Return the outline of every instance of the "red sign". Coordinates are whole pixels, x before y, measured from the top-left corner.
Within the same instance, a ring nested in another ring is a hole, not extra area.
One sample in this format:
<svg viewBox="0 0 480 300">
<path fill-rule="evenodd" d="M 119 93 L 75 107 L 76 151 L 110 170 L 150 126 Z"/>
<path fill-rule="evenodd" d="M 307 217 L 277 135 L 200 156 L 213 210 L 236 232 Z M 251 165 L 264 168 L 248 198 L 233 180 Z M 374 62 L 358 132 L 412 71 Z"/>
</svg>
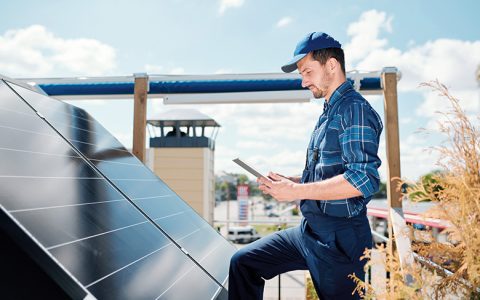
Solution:
<svg viewBox="0 0 480 300">
<path fill-rule="evenodd" d="M 245 184 L 240 184 L 242 185 L 237 185 L 237 199 L 246 198 L 248 198 L 249 194 L 249 186 Z"/>
<path fill-rule="evenodd" d="M 239 220 L 243 221 L 248 220 L 249 204 L 248 198 L 249 194 L 249 186 L 244 184 L 242 185 L 237 185 L 238 215 Z M 247 225 L 247 223 L 241 221 L 240 225 Z"/>
</svg>

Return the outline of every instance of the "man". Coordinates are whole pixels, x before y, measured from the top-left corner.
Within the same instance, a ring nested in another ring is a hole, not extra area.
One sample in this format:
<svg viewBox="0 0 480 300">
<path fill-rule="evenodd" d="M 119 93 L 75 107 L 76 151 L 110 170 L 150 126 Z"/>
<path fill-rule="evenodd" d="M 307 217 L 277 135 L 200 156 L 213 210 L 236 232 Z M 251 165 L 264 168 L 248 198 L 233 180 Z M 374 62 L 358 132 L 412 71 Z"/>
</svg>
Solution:
<svg viewBox="0 0 480 300">
<path fill-rule="evenodd" d="M 359 261 L 366 248 L 371 248 L 372 237 L 366 213 L 366 205 L 379 187 L 378 168 L 381 162 L 377 154 L 382 125 L 381 119 L 365 99 L 346 81 L 344 55 L 340 43 L 325 33 L 315 32 L 308 35 L 298 43 L 292 60 L 281 69 L 285 72 L 291 72 L 298 68 L 302 78 L 302 87 L 310 89 L 315 98 L 325 98 L 324 109 L 314 129 L 307 151 L 306 165 L 301 177 L 287 177 L 270 172 L 270 180 L 261 178 L 257 179 L 263 192 L 272 196 L 279 201 L 290 201 L 301 199 L 300 207 L 303 215 L 301 225 L 269 235 L 241 249 L 232 257 L 230 265 L 229 299 L 263 299 L 264 279 L 270 279 L 279 274 L 294 270 L 309 270 L 316 290 L 321 299 L 351 299 L 359 298 L 358 294 L 352 295 L 355 285 L 349 274 L 363 278 L 365 261 Z"/>
</svg>

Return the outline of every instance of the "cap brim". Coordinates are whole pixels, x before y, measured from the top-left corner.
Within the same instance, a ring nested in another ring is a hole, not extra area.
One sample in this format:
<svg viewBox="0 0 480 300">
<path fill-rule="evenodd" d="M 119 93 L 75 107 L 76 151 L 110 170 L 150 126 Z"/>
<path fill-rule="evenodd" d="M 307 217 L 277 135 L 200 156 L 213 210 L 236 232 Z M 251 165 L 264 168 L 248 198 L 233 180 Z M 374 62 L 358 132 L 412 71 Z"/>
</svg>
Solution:
<svg viewBox="0 0 480 300">
<path fill-rule="evenodd" d="M 299 54 L 295 56 L 294 56 L 292 60 L 290 61 L 285 65 L 281 67 L 282 71 L 286 73 L 289 73 L 295 71 L 297 68 L 297 62 L 306 56 L 308 54 Z"/>
</svg>

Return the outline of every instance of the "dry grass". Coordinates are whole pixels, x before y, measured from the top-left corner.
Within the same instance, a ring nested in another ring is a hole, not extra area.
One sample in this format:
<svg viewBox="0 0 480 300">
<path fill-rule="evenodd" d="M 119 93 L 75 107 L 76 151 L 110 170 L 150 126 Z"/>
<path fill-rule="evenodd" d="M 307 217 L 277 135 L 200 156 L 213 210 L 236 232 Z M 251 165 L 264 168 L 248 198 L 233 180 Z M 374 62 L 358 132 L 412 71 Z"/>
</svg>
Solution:
<svg viewBox="0 0 480 300">
<path fill-rule="evenodd" d="M 387 280 L 386 289 L 383 294 L 376 293 L 375 289 L 354 276 L 351 278 L 357 282 L 358 287 L 357 291 L 364 299 L 442 299 L 449 295 L 456 295 L 466 299 L 480 299 L 480 142 L 480 131 L 466 115 L 459 104 L 459 100 L 450 94 L 447 88 L 437 81 L 421 84 L 440 94 L 441 98 L 448 100 L 451 108 L 447 113 L 442 113 L 447 122 L 439 124 L 440 130 L 448 139 L 440 146 L 432 149 L 440 154 L 440 158 L 436 165 L 441 169 L 414 184 L 410 184 L 407 190 L 407 194 L 412 201 L 432 201 L 436 203 L 436 209 L 428 212 L 428 215 L 449 221 L 451 225 L 448 230 L 449 240 L 454 242 L 447 244 L 442 244 L 435 242 L 412 244 L 413 249 L 422 256 L 430 259 L 454 273 L 448 276 L 422 266 L 417 262 L 402 272 L 399 266 L 396 253 L 389 255 L 385 248 L 381 247 L 376 250 L 385 254 L 385 261 L 368 261 L 366 268 L 376 264 L 383 264 L 391 276 Z M 410 285 L 405 284 L 405 272 L 413 275 L 414 283 Z M 367 252 L 364 259 L 370 259 L 371 252 Z"/>
<path fill-rule="evenodd" d="M 433 174 L 428 184 L 422 180 L 409 188 L 407 192 L 412 201 L 430 200 L 437 204 L 436 209 L 428 214 L 451 222 L 451 226 L 448 230 L 449 239 L 456 242 L 450 245 L 434 243 L 420 246 L 417 251 L 425 256 L 432 256 L 436 262 L 442 265 L 454 273 L 453 276 L 440 280 L 436 287 L 439 297 L 452 292 L 459 292 L 464 291 L 468 297 L 479 295 L 477 290 L 480 286 L 480 131 L 467 116 L 461 107 L 458 99 L 451 95 L 446 87 L 437 81 L 421 84 L 439 93 L 440 97 L 447 98 L 452 108 L 446 113 L 442 114 L 447 122 L 439 124 L 440 130 L 447 138 L 446 144 L 433 149 L 441 155 L 437 163 L 441 170 Z M 471 283 L 466 285 L 465 280 Z"/>
<path fill-rule="evenodd" d="M 408 266 L 402 270 L 399 263 L 397 254 L 389 255 L 389 251 L 382 245 L 377 245 L 375 250 L 377 254 L 372 259 L 372 251 L 367 250 L 361 259 L 367 259 L 366 270 L 376 267 L 380 265 L 384 266 L 386 272 L 390 274 L 389 278 L 385 278 L 385 289 L 383 290 L 378 287 L 363 281 L 354 275 L 350 275 L 351 279 L 357 283 L 357 287 L 356 292 L 364 299 L 410 299 L 414 300 L 431 299 L 434 292 L 430 289 L 424 287 L 431 286 L 438 277 L 427 269 L 417 265 Z M 405 278 L 410 275 L 413 280 L 413 284 L 406 284 Z"/>
</svg>

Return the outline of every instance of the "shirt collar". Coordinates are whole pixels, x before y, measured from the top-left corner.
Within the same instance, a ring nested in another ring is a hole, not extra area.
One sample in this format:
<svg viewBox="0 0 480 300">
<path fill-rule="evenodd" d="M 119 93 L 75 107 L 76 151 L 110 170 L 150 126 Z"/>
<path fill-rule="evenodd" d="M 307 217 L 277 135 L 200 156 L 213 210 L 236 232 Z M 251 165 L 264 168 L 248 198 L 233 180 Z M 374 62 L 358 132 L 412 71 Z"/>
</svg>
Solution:
<svg viewBox="0 0 480 300">
<path fill-rule="evenodd" d="M 342 99 L 343 95 L 351 89 L 353 89 L 353 87 L 351 83 L 347 80 L 339 86 L 332 94 L 328 102 L 325 99 L 324 106 L 324 111 L 328 108 L 332 107 L 335 103 L 341 99 Z"/>
</svg>

